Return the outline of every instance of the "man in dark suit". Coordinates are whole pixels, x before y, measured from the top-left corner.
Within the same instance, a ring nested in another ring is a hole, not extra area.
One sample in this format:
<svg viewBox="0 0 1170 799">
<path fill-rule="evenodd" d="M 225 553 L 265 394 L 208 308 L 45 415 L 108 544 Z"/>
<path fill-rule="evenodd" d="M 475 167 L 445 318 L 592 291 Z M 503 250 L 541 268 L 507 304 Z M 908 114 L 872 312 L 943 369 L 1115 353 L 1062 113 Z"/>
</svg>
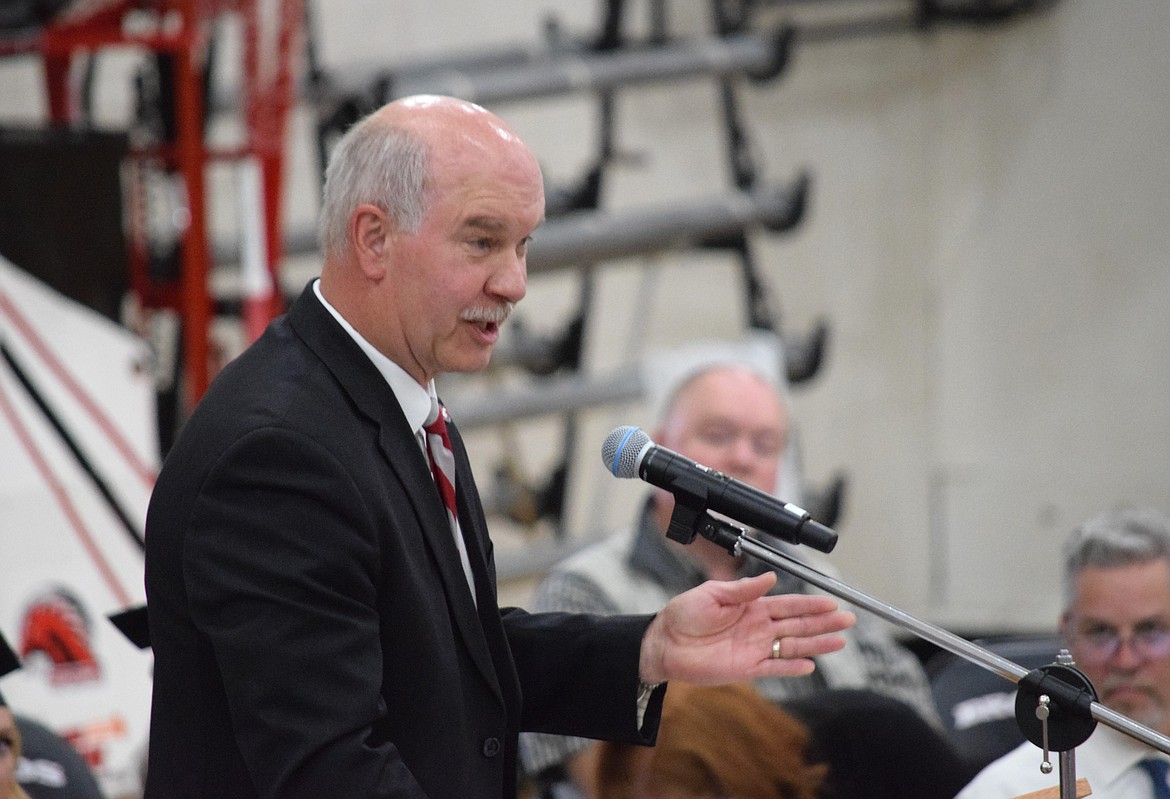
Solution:
<svg viewBox="0 0 1170 799">
<path fill-rule="evenodd" d="M 433 380 L 439 373 L 483 368 L 512 305 L 524 296 L 526 243 L 543 217 L 542 178 L 534 155 L 502 121 L 482 108 L 449 98 L 419 97 L 391 103 L 354 127 L 338 144 L 328 169 L 322 215 L 323 270 L 289 311 L 220 375 L 187 423 L 159 476 L 147 519 L 146 579 L 155 675 L 146 797 L 153 799 L 260 797 L 412 797 L 497 799 L 515 795 L 517 735 L 523 729 L 652 743 L 666 679 L 717 682 L 763 675 L 808 673 L 814 656 L 843 646 L 836 633 L 854 620 L 824 596 L 764 597 L 775 577 L 706 585 L 679 597 L 653 618 L 526 613 L 497 607 L 492 548 L 466 452 L 451 424 L 456 513 L 449 515 L 428 465 L 429 428 L 439 411 Z"/>
</svg>

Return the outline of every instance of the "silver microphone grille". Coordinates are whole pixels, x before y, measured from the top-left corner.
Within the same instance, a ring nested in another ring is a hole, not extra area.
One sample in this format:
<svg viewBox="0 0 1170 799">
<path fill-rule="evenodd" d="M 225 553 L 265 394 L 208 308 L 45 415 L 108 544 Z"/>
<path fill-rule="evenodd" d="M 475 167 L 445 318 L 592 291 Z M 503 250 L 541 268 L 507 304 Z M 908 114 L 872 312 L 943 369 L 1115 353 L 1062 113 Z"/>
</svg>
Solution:
<svg viewBox="0 0 1170 799">
<path fill-rule="evenodd" d="M 614 429 L 605 440 L 602 447 L 602 456 L 605 467 L 615 476 L 621 478 L 634 478 L 638 476 L 637 470 L 644 451 L 652 442 L 648 435 L 639 427 L 626 425 Z"/>
</svg>

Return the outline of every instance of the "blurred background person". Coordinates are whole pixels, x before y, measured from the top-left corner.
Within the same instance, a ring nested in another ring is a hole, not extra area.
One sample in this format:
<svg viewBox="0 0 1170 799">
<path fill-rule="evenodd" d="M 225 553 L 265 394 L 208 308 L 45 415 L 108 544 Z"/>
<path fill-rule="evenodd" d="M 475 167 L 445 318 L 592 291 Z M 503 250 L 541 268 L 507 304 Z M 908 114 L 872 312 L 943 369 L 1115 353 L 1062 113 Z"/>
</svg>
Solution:
<svg viewBox="0 0 1170 799">
<path fill-rule="evenodd" d="M 17 780 L 32 799 L 106 799 L 95 776 L 84 758 L 67 740 L 40 722 L 21 713 L 14 717 L 21 734 L 23 754 L 18 767 Z M 126 793 L 110 799 L 136 799 L 140 794 Z"/>
<path fill-rule="evenodd" d="M 736 557 L 701 536 L 684 546 L 665 537 L 674 505 L 673 494 L 654 488 L 633 525 L 581 550 L 555 566 L 538 586 L 528 606 L 534 611 L 564 611 L 609 614 L 655 612 L 674 596 L 708 579 L 730 580 L 771 570 L 771 566 L 752 558 Z M 873 727 L 875 733 L 896 731 L 902 740 L 915 740 L 911 749 L 936 755 L 937 767 L 926 764 L 926 773 L 937 776 L 935 796 L 950 797 L 970 776 L 936 730 L 941 727 L 922 664 L 909 650 L 897 644 L 880 619 L 861 611 L 842 651 L 816 658 L 817 671 L 805 677 L 757 680 L 758 690 L 773 702 L 791 702 L 811 726 L 836 735 L 849 715 L 836 711 L 831 700 L 817 697 L 830 689 L 852 689 L 848 714 L 859 713 L 866 698 L 874 703 L 864 714 L 870 724 L 886 718 L 892 726 Z M 736 359 L 714 359 L 690 366 L 666 395 L 660 423 L 652 437 L 656 443 L 770 494 L 776 489 L 789 436 L 789 410 L 782 391 L 758 368 Z M 526 733 L 521 740 L 522 765 L 546 796 L 571 797 L 587 794 L 597 752 L 594 743 L 585 739 Z M 777 568 L 777 592 L 816 592 L 816 588 Z M 775 546 L 823 571 L 834 573 L 824 559 L 775 539 Z M 825 758 L 847 757 L 857 750 L 848 738 L 840 744 L 819 740 Z M 910 770 L 910 763 L 890 762 L 890 771 Z"/>
<path fill-rule="evenodd" d="M 923 735 L 924 724 L 905 703 L 858 689 L 822 692 L 830 721 L 821 720 L 817 729 L 808 727 L 801 716 L 767 700 L 752 684 L 741 683 L 713 688 L 674 684 L 667 693 L 658 743 L 651 748 L 599 743 L 587 792 L 589 799 L 921 799 L 925 797 L 952 797 L 964 780 L 940 737 Z M 832 746 L 822 745 L 832 735 Z"/>
<path fill-rule="evenodd" d="M 1063 610 L 1060 622 L 1061 635 L 1077 666 L 1095 687 L 1100 703 L 1160 733 L 1170 735 L 1170 519 L 1153 509 L 1127 509 L 1095 516 L 1073 532 L 1063 547 Z M 1170 758 L 1100 723 L 1089 739 L 1075 750 L 1077 776 L 1088 779 L 1094 799 L 1165 799 L 1170 793 L 1167 780 Z M 1054 786 L 1058 776 L 1040 773 L 1041 749 L 1028 741 L 987 766 L 959 795 L 959 799 L 1002 799 Z"/>
<path fill-rule="evenodd" d="M 598 752 L 594 799 L 816 799 L 827 767 L 810 762 L 807 755 L 808 733 L 798 721 L 768 701 L 751 684 L 739 683 L 716 686 L 698 686 L 674 683 L 665 697 L 659 739 L 653 748 L 602 743 Z"/>
<path fill-rule="evenodd" d="M 17 768 L 21 755 L 21 737 L 12 712 L 7 706 L 2 694 L 0 694 L 0 799 L 30 799 L 18 783 L 16 777 Z"/>
<path fill-rule="evenodd" d="M 39 721 L 26 715 L 13 712 L 0 693 L 0 799 L 9 799 L 4 778 L 14 775 L 15 782 L 23 792 L 15 795 L 32 799 L 106 799 L 92 771 L 81 753 L 64 738 Z M 2 633 L 0 633 L 0 676 L 20 668 L 22 663 Z M 111 799 L 137 799 L 132 795 L 123 795 Z M 11 761 L 13 772 L 6 771 Z"/>
</svg>

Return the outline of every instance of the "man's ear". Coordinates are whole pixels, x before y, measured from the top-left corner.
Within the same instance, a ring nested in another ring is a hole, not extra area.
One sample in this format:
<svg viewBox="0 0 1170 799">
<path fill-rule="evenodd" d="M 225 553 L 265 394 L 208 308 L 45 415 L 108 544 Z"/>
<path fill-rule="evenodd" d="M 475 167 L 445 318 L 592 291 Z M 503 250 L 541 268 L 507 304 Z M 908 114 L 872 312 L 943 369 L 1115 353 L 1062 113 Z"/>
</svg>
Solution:
<svg viewBox="0 0 1170 799">
<path fill-rule="evenodd" d="M 389 250 L 393 224 L 387 212 L 371 204 L 362 204 L 350 216 L 349 234 L 353 252 L 364 274 L 371 279 L 381 279 L 385 274 L 385 259 Z"/>
</svg>

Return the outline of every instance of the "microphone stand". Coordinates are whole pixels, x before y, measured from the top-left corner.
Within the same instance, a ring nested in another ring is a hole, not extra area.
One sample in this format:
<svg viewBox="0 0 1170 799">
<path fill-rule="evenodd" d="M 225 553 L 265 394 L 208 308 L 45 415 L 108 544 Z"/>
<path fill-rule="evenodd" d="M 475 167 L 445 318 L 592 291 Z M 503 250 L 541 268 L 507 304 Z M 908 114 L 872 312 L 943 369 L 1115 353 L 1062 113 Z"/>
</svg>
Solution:
<svg viewBox="0 0 1170 799">
<path fill-rule="evenodd" d="M 746 530 L 710 515 L 703 506 L 690 505 L 685 496 L 676 496 L 676 506 L 668 534 L 674 540 L 690 545 L 697 533 L 736 556 L 745 553 L 796 576 L 829 593 L 866 610 L 962 658 L 1017 684 L 1016 718 L 1026 738 L 1044 750 L 1042 771 L 1050 772 L 1049 751 L 1059 751 L 1060 799 L 1076 799 L 1074 748 L 1087 739 L 1099 722 L 1170 755 L 1170 739 L 1097 702 L 1095 692 L 1086 677 L 1068 663 L 1067 653 L 1062 653 L 1061 662 L 1030 671 L 980 646 L 885 603 L 807 565 L 781 551 L 747 534 Z"/>
</svg>

